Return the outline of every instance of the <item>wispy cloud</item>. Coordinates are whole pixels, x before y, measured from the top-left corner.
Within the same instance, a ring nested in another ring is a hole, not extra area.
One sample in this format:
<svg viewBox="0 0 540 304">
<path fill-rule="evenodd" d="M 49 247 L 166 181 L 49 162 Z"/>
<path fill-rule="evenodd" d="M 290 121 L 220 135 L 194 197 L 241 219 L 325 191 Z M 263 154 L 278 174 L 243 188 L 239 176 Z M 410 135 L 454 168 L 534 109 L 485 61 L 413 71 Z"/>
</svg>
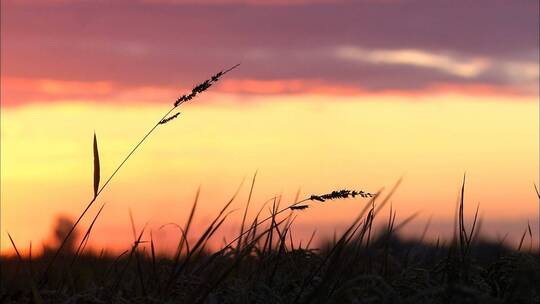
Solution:
<svg viewBox="0 0 540 304">
<path fill-rule="evenodd" d="M 379 64 L 392 64 L 419 67 L 433 69 L 446 73 L 466 78 L 476 77 L 486 70 L 490 63 L 489 60 L 480 58 L 459 58 L 446 54 L 439 54 L 421 50 L 409 49 L 388 50 L 380 49 L 371 50 L 362 48 L 345 46 L 336 48 L 336 56 L 339 58 L 357 62 Z"/>
<path fill-rule="evenodd" d="M 538 1 L 509 2 L 501 0 L 455 1 L 451 3 L 431 0 L 401 1 L 294 1 L 292 5 L 281 5 L 281 0 L 208 0 L 204 2 L 185 0 L 132 1 L 95 1 L 63 0 L 48 2 L 3 0 L 2 53 L 2 78 L 85 83 L 108 83 L 123 88 L 147 87 L 158 88 L 188 87 L 220 68 L 242 61 L 242 67 L 228 78 L 228 89 L 244 93 L 270 94 L 312 92 L 371 92 L 400 91 L 404 93 L 417 92 L 435 87 L 453 89 L 468 87 L 491 88 L 495 91 L 509 91 L 532 95 L 537 94 L 538 69 Z M 28 94 L 18 88 L 17 100 Z M 14 92 L 10 83 L 2 89 Z M 225 83 L 217 90 L 225 90 Z M 37 88 L 33 82 L 27 86 Z"/>
</svg>

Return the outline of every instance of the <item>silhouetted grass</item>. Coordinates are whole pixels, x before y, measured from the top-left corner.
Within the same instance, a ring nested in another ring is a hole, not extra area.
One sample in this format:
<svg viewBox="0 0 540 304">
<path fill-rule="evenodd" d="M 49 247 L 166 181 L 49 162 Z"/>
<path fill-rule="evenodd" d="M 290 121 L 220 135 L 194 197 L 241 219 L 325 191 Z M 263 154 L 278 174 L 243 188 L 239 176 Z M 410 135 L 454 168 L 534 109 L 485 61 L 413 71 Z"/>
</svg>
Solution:
<svg viewBox="0 0 540 304">
<path fill-rule="evenodd" d="M 251 221 L 247 216 L 255 184 L 255 173 L 237 236 L 218 250 L 209 251 L 210 240 L 225 222 L 241 186 L 199 236 L 191 236 L 193 218 L 197 210 L 199 190 L 196 195 L 187 221 L 183 226 L 173 223 L 182 233 L 173 256 L 158 255 L 152 233 L 147 233 L 144 226 L 138 233 L 130 212 L 133 234 L 133 244 L 118 256 L 103 251 L 98 253 L 85 250 L 93 228 L 105 205 L 97 211 L 77 247 L 75 241 L 78 224 L 123 165 L 156 128 L 177 118 L 179 114 L 170 115 L 174 109 L 208 89 L 234 67 L 218 73 L 175 101 L 173 106 L 130 151 L 100 188 L 100 168 L 97 139 L 94 134 L 94 196 L 78 218 L 59 229 L 57 247 L 46 249 L 41 256 L 22 256 L 13 237 L 8 235 L 16 254 L 12 256 L 1 256 L 0 303 L 540 303 L 540 270 L 539 253 L 532 248 L 532 231 L 529 224 L 516 248 L 509 248 L 501 243 L 490 243 L 480 238 L 481 221 L 478 217 L 479 205 L 471 224 L 465 222 L 465 177 L 456 210 L 455 231 L 452 240 L 439 240 L 434 244 L 424 243 L 429 221 L 418 241 L 405 241 L 399 238 L 399 231 L 416 217 L 415 213 L 396 223 L 396 211 L 390 206 L 386 225 L 380 229 L 374 228 L 374 222 L 397 188 L 400 181 L 383 197 L 383 189 L 375 193 L 344 189 L 307 197 L 282 206 L 280 197 L 273 198 L 269 216 L 262 216 L 262 208 Z M 311 246 L 315 231 L 305 246 L 293 240 L 293 223 L 304 209 L 334 200 L 361 198 L 365 206 L 342 233 L 316 247 Z M 528 234 L 530 241 L 528 250 L 523 246 Z"/>
<path fill-rule="evenodd" d="M 311 201 L 311 196 L 279 209 L 276 198 L 270 215 L 261 220 L 256 216 L 237 237 L 217 251 L 211 252 L 207 249 L 209 240 L 217 231 L 227 216 L 227 211 L 235 196 L 228 201 L 216 217 L 191 245 L 188 241 L 188 234 L 197 203 L 196 198 L 189 218 L 184 226 L 176 254 L 172 257 L 156 255 L 153 238 L 142 229 L 134 235 L 132 247 L 118 256 L 102 252 L 83 252 L 80 244 L 75 252 L 61 254 L 55 266 L 47 275 L 46 283 L 38 288 L 35 282 L 54 254 L 54 250 L 33 258 L 22 256 L 18 250 L 14 257 L 1 257 L 1 298 L 3 303 L 28 303 L 32 302 L 53 303 L 162 303 L 538 303 L 540 295 L 536 288 L 540 283 L 540 267 L 537 254 L 532 249 L 512 248 L 482 240 L 477 234 L 476 216 L 467 230 L 464 215 L 464 186 L 461 196 L 456 230 L 461 233 L 446 244 L 429 244 L 419 241 L 405 241 L 399 238 L 398 232 L 413 216 L 396 223 L 396 212 L 390 207 L 387 224 L 378 230 L 373 226 L 377 208 L 389 199 L 388 195 L 382 199 L 380 191 L 364 203 L 365 207 L 343 232 L 332 240 L 320 244 L 319 248 L 300 245 L 293 240 L 292 227 L 295 216 L 303 216 L 289 207 L 306 200 Z M 87 242 L 89 228 L 79 244 Z"/>
</svg>

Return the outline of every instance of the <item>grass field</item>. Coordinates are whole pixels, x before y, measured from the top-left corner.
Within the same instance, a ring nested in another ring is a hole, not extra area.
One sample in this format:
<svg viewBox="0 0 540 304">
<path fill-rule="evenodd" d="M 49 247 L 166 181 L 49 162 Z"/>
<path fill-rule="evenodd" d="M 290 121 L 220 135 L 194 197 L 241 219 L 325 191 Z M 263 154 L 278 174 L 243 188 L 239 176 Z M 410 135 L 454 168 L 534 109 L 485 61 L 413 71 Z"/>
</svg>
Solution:
<svg viewBox="0 0 540 304">
<path fill-rule="evenodd" d="M 156 245 L 147 233 L 139 230 L 132 247 L 119 255 L 81 250 L 78 245 L 86 242 L 68 241 L 53 267 L 45 272 L 55 252 L 53 247 L 39 257 L 23 256 L 3 257 L 1 261 L 1 298 L 3 303 L 297 303 L 539 303 L 540 293 L 536 287 L 540 285 L 540 266 L 538 253 L 529 246 L 528 235 L 518 248 L 509 248 L 500 243 L 484 242 L 477 234 L 472 222 L 467 229 L 463 223 L 462 213 L 458 216 L 455 239 L 445 242 L 441 240 L 433 244 L 422 243 L 421 235 L 417 241 L 401 241 L 397 233 L 406 222 L 394 223 L 395 212 L 391 215 L 386 227 L 377 231 L 371 226 L 377 214 L 377 206 L 384 204 L 384 198 L 378 203 L 376 196 L 366 203 L 366 208 L 345 232 L 321 244 L 294 245 L 290 228 L 298 211 L 288 211 L 286 216 L 280 217 L 275 211 L 265 223 L 263 218 L 254 219 L 247 225 L 242 237 L 214 252 L 207 250 L 207 243 L 226 217 L 226 208 L 208 227 L 202 235 L 182 238 L 178 245 L 180 254 L 173 256 L 158 256 L 155 252 Z M 181 230 L 189 234 L 190 226 L 187 222 Z"/>
<path fill-rule="evenodd" d="M 93 228 L 103 208 L 92 209 L 99 196 L 133 154 L 158 127 L 180 117 L 178 112 L 172 113 L 179 106 L 207 90 L 235 66 L 211 77 L 177 100 L 172 107 L 139 142 L 106 180 L 102 183 L 97 139 L 94 135 L 94 195 L 77 220 L 60 220 L 56 229 L 58 243 L 37 256 L 20 252 L 15 241 L 9 235 L 15 254 L 1 257 L 0 302 L 5 303 L 540 303 L 540 258 L 538 250 L 532 246 L 533 234 L 530 227 L 525 231 L 517 248 L 509 248 L 503 243 L 485 242 L 479 232 L 478 208 L 472 221 L 465 222 L 465 178 L 456 210 L 454 238 L 428 243 L 424 238 L 425 232 L 414 241 L 405 241 L 399 238 L 399 231 L 416 216 L 411 216 L 400 222 L 396 222 L 396 212 L 390 207 L 387 215 L 382 214 L 398 184 L 388 192 L 367 192 L 360 190 L 339 189 L 330 193 L 313 195 L 284 204 L 277 197 L 269 201 L 270 214 L 259 213 L 253 218 L 247 217 L 255 176 L 237 236 L 219 249 L 210 249 L 209 243 L 225 222 L 235 194 L 200 235 L 192 235 L 192 221 L 198 202 L 196 198 L 186 223 L 177 226 L 181 235 L 175 255 L 158 255 L 151 233 L 133 226 L 133 245 L 119 255 L 87 250 L 87 244 Z M 359 199 L 365 206 L 342 233 L 325 242 L 300 244 L 293 239 L 294 220 L 305 208 L 316 208 L 318 204 L 330 204 L 339 199 Z M 83 231 L 78 225 L 90 210 L 95 211 L 92 223 Z M 374 220 L 386 216 L 384 228 L 375 228 Z"/>
</svg>

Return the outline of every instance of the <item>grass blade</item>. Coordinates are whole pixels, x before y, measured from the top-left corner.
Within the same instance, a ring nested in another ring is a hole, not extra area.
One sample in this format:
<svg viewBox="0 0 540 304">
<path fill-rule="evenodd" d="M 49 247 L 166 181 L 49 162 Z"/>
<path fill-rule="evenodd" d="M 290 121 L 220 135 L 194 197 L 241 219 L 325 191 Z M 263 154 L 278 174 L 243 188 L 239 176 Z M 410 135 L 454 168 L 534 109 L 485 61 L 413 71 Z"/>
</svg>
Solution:
<svg viewBox="0 0 540 304">
<path fill-rule="evenodd" d="M 98 148 L 97 139 L 95 132 L 94 131 L 93 144 L 93 155 L 94 175 L 93 179 L 94 185 L 94 198 L 97 197 L 99 187 L 100 179 L 100 164 Z"/>
</svg>

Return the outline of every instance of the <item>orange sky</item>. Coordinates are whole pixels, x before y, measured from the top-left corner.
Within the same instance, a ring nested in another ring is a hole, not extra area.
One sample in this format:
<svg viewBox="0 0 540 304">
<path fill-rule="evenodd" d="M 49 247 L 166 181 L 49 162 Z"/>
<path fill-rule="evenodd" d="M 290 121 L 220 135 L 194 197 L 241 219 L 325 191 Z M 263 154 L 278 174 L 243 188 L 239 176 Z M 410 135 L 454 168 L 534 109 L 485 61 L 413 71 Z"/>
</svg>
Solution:
<svg viewBox="0 0 540 304">
<path fill-rule="evenodd" d="M 442 21 L 429 28 L 414 18 L 418 12 L 401 8 L 402 1 L 377 4 L 323 1 L 301 1 L 290 7 L 279 1 L 212 1 L 200 6 L 187 1 L 123 2 L 102 6 L 76 1 L 2 2 L 1 219 L 1 252 L 10 252 L 8 230 L 22 248 L 48 240 L 52 223 L 60 213 L 76 218 L 92 195 L 92 134 L 97 132 L 103 181 L 124 156 L 178 96 L 213 73 L 241 61 L 242 65 L 192 102 L 182 106 L 179 119 L 159 127 L 114 179 L 81 227 L 85 229 L 99 205 L 107 203 L 91 238 L 92 248 L 124 249 L 131 242 L 130 208 L 140 229 L 146 222 L 163 250 L 171 249 L 179 231 L 158 228 L 169 222 L 184 223 L 198 186 L 202 186 L 196 228 L 208 223 L 245 177 L 245 183 L 233 208 L 244 208 L 251 176 L 258 169 L 252 214 L 270 197 L 280 195 L 289 203 L 300 188 L 302 195 L 319 194 L 343 187 L 374 192 L 383 187 L 389 188 L 402 176 L 404 181 L 391 201 L 401 219 L 419 210 L 419 218 L 405 232 L 410 236 L 422 229 L 429 216 L 433 217 L 429 238 L 451 234 L 451 221 L 463 173 L 467 173 L 466 209 L 471 215 L 479 202 L 486 235 L 494 238 L 509 232 L 509 241 L 519 236 L 529 221 L 536 232 L 538 203 L 532 183 L 538 184 L 539 156 L 538 49 L 531 39 L 538 30 L 527 27 L 538 19 L 529 13 L 531 4 L 508 8 L 501 2 L 482 12 L 485 24 L 473 18 L 479 11 L 464 4 L 450 9 L 418 1 Z M 323 237 L 344 226 L 366 202 L 361 199 L 329 202 L 299 213 L 296 222 L 298 239 L 307 238 L 315 228 Z M 235 211 L 222 232 L 229 239 L 236 230 L 242 211 Z M 355 11 L 365 15 L 363 27 L 354 27 Z M 468 30 L 454 28 L 454 15 L 459 15 Z M 326 11 L 332 12 L 323 28 L 316 21 Z M 367 30 L 372 26 L 383 26 L 378 36 Z M 385 26 L 377 23 L 382 17 L 394 17 Z M 200 19 L 175 18 L 189 12 Z M 506 18 L 504 12 L 510 10 L 521 18 Z M 277 16 L 284 22 L 281 29 L 272 22 Z M 500 31 L 486 31 L 495 23 Z M 405 32 L 391 22 L 410 28 Z M 170 27 L 184 29 L 170 32 Z"/>
<path fill-rule="evenodd" d="M 238 107 L 230 95 L 209 93 L 209 104 L 186 104 L 180 119 L 160 127 L 115 179 L 98 202 L 108 202 L 93 239 L 116 248 L 118 240 L 130 241 L 129 211 L 130 207 L 141 226 L 147 221 L 155 231 L 163 224 L 184 221 L 196 189 L 201 184 L 202 193 L 198 219 L 202 225 L 220 208 L 245 176 L 249 178 L 255 170 L 259 170 L 254 203 L 257 209 L 267 199 L 280 194 L 291 201 L 299 187 L 305 196 L 344 187 L 371 191 L 390 186 L 403 175 L 404 181 L 392 202 L 403 217 L 420 210 L 424 222 L 430 215 L 440 221 L 450 220 L 463 173 L 468 173 L 467 199 L 471 213 L 478 202 L 487 221 L 512 220 L 524 227 L 528 219 L 535 225 L 536 209 L 533 182 L 537 182 L 538 162 L 538 106 L 532 98 L 514 97 L 514 103 L 506 102 L 507 97 L 434 94 L 414 98 L 415 102 L 401 96 L 334 97 L 332 103 L 324 102 L 327 97 L 315 95 L 258 97 L 249 105 Z M 164 109 L 164 105 L 142 105 L 94 106 L 82 102 L 4 109 L 2 119 L 2 231 L 8 231 L 19 239 L 38 243 L 49 235 L 49 228 L 58 214 L 77 215 L 91 195 L 92 175 L 91 135 L 94 129 L 99 137 L 103 180 Z M 310 230 L 321 225 L 341 227 L 364 204 L 362 200 L 349 200 L 315 207 L 299 214 L 298 225 Z M 245 186 L 234 208 L 242 208 L 249 188 Z M 3 248 L 7 247 L 6 239 L 2 237 Z M 362 97 L 363 103 L 353 102 Z M 233 216 L 231 224 L 239 220 Z"/>
</svg>

